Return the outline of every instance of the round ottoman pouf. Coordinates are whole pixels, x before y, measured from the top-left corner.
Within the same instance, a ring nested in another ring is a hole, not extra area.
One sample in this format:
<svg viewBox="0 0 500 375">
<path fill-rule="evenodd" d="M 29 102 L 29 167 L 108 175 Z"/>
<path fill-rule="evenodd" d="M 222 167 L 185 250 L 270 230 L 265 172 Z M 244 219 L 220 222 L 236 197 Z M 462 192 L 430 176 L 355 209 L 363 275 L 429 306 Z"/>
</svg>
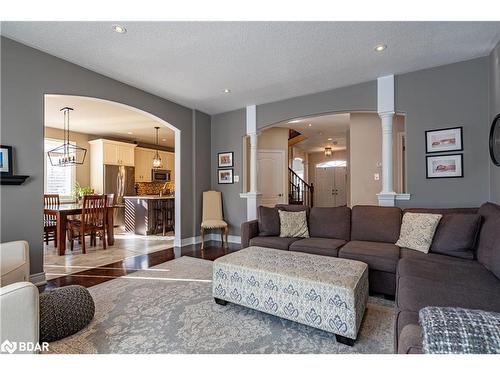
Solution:
<svg viewBox="0 0 500 375">
<path fill-rule="evenodd" d="M 76 285 L 72 285 L 59 288 L 40 294 L 39 304 L 40 312 L 40 342 L 52 342 L 74 334 L 88 325 L 94 316 L 95 310 L 95 305 L 92 297 L 86 288 Z"/>
</svg>

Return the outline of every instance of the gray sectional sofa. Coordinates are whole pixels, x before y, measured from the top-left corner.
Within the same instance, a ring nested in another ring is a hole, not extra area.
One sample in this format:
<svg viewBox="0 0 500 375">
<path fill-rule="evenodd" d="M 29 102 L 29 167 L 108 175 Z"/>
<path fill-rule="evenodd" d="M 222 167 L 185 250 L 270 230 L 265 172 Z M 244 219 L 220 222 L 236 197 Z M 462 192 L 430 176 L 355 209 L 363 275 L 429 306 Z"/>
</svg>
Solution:
<svg viewBox="0 0 500 375">
<path fill-rule="evenodd" d="M 422 332 L 418 322 L 418 311 L 425 306 L 452 306 L 500 312 L 500 206 L 492 203 L 485 203 L 479 208 L 435 209 L 421 209 L 415 208 L 402 210 L 396 207 L 365 206 L 326 208 L 321 208 L 292 205 L 279 205 L 275 208 L 259 207 L 259 219 L 244 223 L 241 228 L 242 246 L 258 246 L 359 260 L 368 264 L 370 291 L 388 296 L 395 296 L 396 304 L 395 337 L 395 353 L 422 353 Z M 439 213 L 443 215 L 435 234 L 429 254 L 396 246 L 399 235 L 402 218 L 405 212 L 422 212 Z M 307 210 L 310 238 L 279 238 L 279 210 Z"/>
</svg>

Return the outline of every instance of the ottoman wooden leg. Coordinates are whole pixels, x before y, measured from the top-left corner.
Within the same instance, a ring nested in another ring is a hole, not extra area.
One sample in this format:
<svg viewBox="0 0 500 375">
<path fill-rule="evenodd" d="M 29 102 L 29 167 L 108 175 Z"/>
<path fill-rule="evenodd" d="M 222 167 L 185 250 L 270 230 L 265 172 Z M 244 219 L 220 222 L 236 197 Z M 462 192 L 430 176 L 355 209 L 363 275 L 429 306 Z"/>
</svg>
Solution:
<svg viewBox="0 0 500 375">
<path fill-rule="evenodd" d="M 352 346 L 354 345 L 355 341 L 354 339 L 343 336 L 336 334 L 336 340 L 337 342 L 345 345 Z"/>
<path fill-rule="evenodd" d="M 218 304 L 223 306 L 227 305 L 228 302 L 224 300 L 218 298 L 214 298 L 215 302 Z"/>
</svg>

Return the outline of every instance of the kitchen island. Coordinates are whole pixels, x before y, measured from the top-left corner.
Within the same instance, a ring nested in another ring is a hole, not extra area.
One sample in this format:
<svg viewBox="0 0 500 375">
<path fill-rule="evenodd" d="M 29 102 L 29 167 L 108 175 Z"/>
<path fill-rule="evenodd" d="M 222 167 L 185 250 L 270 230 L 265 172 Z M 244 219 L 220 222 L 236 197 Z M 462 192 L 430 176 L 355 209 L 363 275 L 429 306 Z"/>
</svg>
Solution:
<svg viewBox="0 0 500 375">
<path fill-rule="evenodd" d="M 175 197 L 172 195 L 167 196 L 151 195 L 143 195 L 141 196 L 124 196 L 125 204 L 125 228 L 127 232 L 133 232 L 137 234 L 144 235 L 160 234 L 165 235 L 167 231 L 174 231 L 175 207 Z"/>
</svg>

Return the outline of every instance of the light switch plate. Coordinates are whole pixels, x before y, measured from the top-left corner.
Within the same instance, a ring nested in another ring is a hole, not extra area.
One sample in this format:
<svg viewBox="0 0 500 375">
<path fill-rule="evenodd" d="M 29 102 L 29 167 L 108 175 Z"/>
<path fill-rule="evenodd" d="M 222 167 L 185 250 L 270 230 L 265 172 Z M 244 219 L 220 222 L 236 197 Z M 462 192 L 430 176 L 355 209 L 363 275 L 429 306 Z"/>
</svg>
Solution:
<svg viewBox="0 0 500 375">
<path fill-rule="evenodd" d="M 234 177 L 234 181 L 235 183 L 239 182 L 239 175 L 235 175 Z"/>
<path fill-rule="evenodd" d="M 375 173 L 374 175 L 374 179 L 375 181 L 379 181 L 380 179 L 380 174 L 379 173 Z"/>
</svg>

